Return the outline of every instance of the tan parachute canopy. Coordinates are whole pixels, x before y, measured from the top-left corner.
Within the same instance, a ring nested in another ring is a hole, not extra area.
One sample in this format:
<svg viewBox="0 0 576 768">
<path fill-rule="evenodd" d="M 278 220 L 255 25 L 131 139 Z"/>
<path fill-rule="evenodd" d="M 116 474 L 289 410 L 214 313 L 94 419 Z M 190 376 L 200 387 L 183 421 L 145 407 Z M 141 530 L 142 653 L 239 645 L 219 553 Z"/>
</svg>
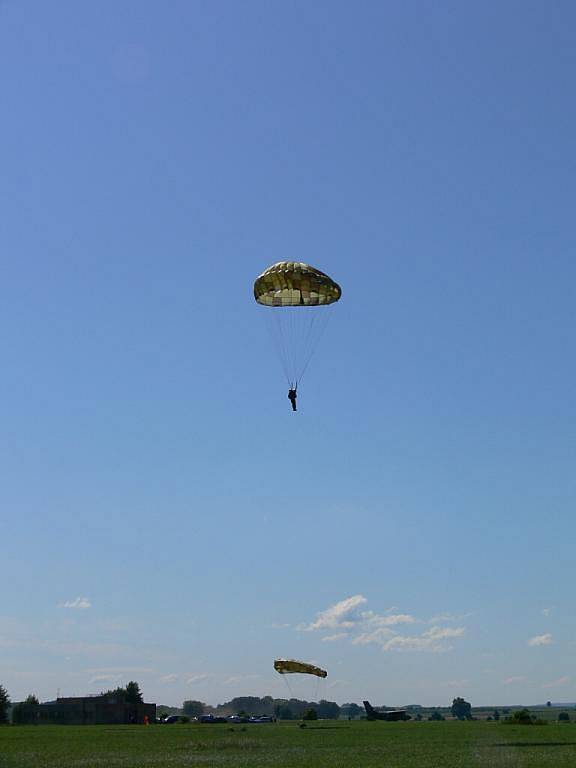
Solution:
<svg viewBox="0 0 576 768">
<path fill-rule="evenodd" d="M 321 668 L 305 662 L 295 660 L 279 659 L 274 661 L 274 669 L 281 674 L 296 673 L 308 674 L 323 678 L 327 678 L 327 672 Z"/>
<path fill-rule="evenodd" d="M 267 269 L 257 278 L 254 284 L 254 296 L 256 301 L 263 305 L 273 307 L 285 307 L 327 305 L 338 301 L 341 296 L 341 288 L 329 276 L 309 265 L 297 262 L 278 262 Z"/>
</svg>

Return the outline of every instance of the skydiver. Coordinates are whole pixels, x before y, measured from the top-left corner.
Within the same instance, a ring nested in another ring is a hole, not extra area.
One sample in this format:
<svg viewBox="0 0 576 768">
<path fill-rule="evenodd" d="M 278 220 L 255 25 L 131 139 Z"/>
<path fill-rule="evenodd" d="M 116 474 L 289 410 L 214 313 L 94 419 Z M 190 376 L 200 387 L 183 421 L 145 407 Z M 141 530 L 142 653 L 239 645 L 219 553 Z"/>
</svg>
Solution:
<svg viewBox="0 0 576 768">
<path fill-rule="evenodd" d="M 288 399 L 290 400 L 292 407 L 293 411 L 297 410 L 296 404 L 297 394 L 297 385 L 293 387 L 291 386 L 288 392 Z"/>
</svg>

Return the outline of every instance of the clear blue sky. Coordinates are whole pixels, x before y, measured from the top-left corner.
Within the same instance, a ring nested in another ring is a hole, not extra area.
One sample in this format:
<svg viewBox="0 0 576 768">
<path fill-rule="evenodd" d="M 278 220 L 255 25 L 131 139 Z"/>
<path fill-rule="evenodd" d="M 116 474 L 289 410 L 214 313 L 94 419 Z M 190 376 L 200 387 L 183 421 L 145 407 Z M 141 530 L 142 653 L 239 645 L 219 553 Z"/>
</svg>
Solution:
<svg viewBox="0 0 576 768">
<path fill-rule="evenodd" d="M 136 678 L 148 700 L 178 705 L 185 697 L 216 703 L 240 694 L 283 695 L 286 689 L 271 667 L 277 655 L 314 660 L 329 670 L 324 696 L 342 702 L 447 704 L 458 694 L 477 704 L 576 699 L 573 593 L 576 421 L 574 336 L 576 297 L 575 144 L 576 10 L 571 2 L 318 2 L 104 0 L 98 3 L 5 1 L 0 4 L 0 344 L 1 355 L 0 446 L 0 679 L 13 697 L 85 694 Z M 331 274 L 344 292 L 301 389 L 299 414 L 291 413 L 284 380 L 251 291 L 254 277 L 279 260 L 304 260 Z"/>
</svg>

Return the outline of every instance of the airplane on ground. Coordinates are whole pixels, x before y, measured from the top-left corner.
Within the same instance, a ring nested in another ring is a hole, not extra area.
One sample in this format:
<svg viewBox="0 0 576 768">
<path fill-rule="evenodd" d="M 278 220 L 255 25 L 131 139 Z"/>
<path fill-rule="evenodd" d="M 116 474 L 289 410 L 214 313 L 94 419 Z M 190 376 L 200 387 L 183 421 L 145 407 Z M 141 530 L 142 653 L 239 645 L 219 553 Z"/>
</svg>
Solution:
<svg viewBox="0 0 576 768">
<path fill-rule="evenodd" d="M 367 718 L 369 721 L 380 720 L 391 722 L 392 721 L 404 721 L 412 719 L 405 709 L 390 710 L 378 711 L 373 708 L 367 700 L 363 702 L 366 712 Z"/>
</svg>

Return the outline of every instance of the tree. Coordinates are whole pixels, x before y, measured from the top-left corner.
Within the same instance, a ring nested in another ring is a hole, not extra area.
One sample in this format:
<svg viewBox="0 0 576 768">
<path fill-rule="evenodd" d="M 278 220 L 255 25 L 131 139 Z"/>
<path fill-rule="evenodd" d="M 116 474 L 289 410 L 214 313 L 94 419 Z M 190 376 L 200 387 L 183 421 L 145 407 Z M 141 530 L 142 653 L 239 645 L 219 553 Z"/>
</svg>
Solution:
<svg viewBox="0 0 576 768">
<path fill-rule="evenodd" d="M 183 714 L 187 715 L 191 717 L 199 717 L 203 715 L 205 706 L 203 702 L 195 700 L 187 700 L 183 702 L 182 710 Z"/>
<path fill-rule="evenodd" d="M 437 710 L 436 710 L 431 713 L 431 714 L 428 719 L 430 721 L 444 721 L 445 719 L 443 715 Z"/>
<path fill-rule="evenodd" d="M 361 707 L 355 703 L 345 703 L 340 707 L 341 716 L 350 718 L 354 718 L 362 716 L 365 712 L 364 708 Z"/>
<path fill-rule="evenodd" d="M 125 701 L 128 703 L 143 703 L 143 697 L 138 683 L 134 681 L 130 681 L 126 686 L 125 691 Z"/>
<path fill-rule="evenodd" d="M 0 724 L 4 724 L 8 722 L 8 711 L 10 704 L 10 700 L 7 692 L 5 688 L 0 684 Z"/>
<path fill-rule="evenodd" d="M 250 696 L 235 697 L 231 700 L 220 705 L 216 708 L 217 712 L 223 714 L 230 713 L 228 714 L 244 712 L 249 715 L 265 715 L 272 716 L 274 713 L 274 700 L 269 696 L 262 697 Z"/>
<path fill-rule="evenodd" d="M 570 717 L 568 712 L 563 711 L 559 713 L 558 717 L 558 721 L 561 722 L 570 722 Z"/>
<path fill-rule="evenodd" d="M 318 717 L 322 719 L 338 719 L 340 715 L 340 707 L 337 703 L 328 701 L 322 699 L 318 704 L 317 711 Z"/>
<path fill-rule="evenodd" d="M 30 693 L 24 701 L 14 705 L 12 711 L 12 722 L 15 724 L 34 724 L 38 722 L 39 716 L 39 699 L 34 695 Z"/>
<path fill-rule="evenodd" d="M 318 718 L 317 710 L 311 707 L 307 709 L 306 710 L 303 715 L 303 720 L 312 721 L 317 720 Z"/>
<path fill-rule="evenodd" d="M 277 719 L 282 720 L 293 720 L 293 713 L 288 703 L 277 703 L 274 709 L 274 713 Z"/>
<path fill-rule="evenodd" d="M 467 702 L 461 697 L 456 697 L 453 701 L 451 708 L 452 715 L 460 720 L 472 720 L 471 708 L 471 704 Z"/>
<path fill-rule="evenodd" d="M 501 720 L 500 719 L 500 713 L 498 709 L 495 709 L 493 715 L 493 719 L 497 721 Z"/>
<path fill-rule="evenodd" d="M 157 717 L 164 718 L 170 715 L 177 715 L 181 714 L 181 710 L 179 708 L 166 705 L 157 705 Z"/>
<path fill-rule="evenodd" d="M 138 683 L 134 681 L 130 681 L 125 688 L 120 686 L 115 689 L 106 691 L 101 695 L 112 696 L 126 703 L 143 703 L 143 697 Z"/>
</svg>

